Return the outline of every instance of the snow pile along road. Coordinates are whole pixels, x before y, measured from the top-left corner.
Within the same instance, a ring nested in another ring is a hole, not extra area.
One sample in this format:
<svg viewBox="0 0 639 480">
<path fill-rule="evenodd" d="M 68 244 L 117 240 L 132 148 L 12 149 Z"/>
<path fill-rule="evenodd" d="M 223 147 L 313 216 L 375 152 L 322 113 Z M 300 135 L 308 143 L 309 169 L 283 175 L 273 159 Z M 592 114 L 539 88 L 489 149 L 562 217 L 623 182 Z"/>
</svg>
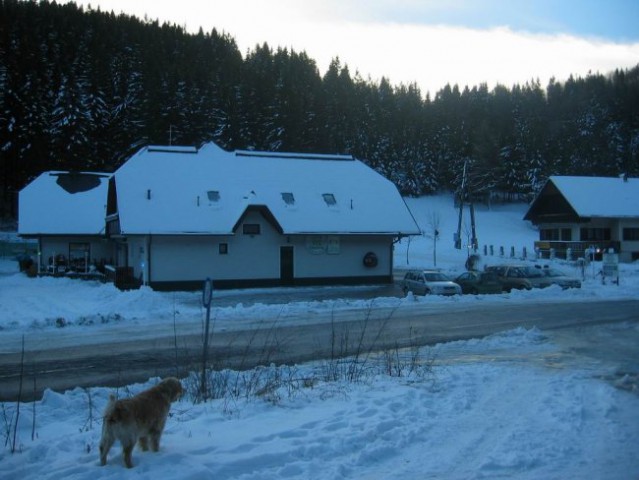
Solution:
<svg viewBox="0 0 639 480">
<path fill-rule="evenodd" d="M 284 382 L 278 390 L 246 399 L 220 399 L 197 405 L 185 399 L 174 404 L 159 454 L 134 450 L 134 469 L 125 472 L 117 444 L 104 468 L 97 465 L 101 415 L 110 390 L 98 387 L 88 390 L 76 389 L 61 395 L 48 390 L 40 402 L 22 406 L 17 437 L 17 453 L 11 454 L 8 447 L 0 451 L 0 477 L 7 479 L 80 479 L 139 478 L 201 478 L 258 480 L 281 479 L 331 479 L 482 478 L 555 479 L 575 478 L 632 479 L 639 475 L 639 458 L 635 452 L 639 441 L 639 395 L 615 388 L 592 375 L 593 371 L 569 368 L 556 364 L 557 347 L 536 330 L 519 329 L 482 340 L 439 345 L 423 356 L 436 359 L 418 374 L 399 378 L 377 374 L 360 383 L 317 383 L 292 388 Z M 320 364 L 292 368 L 294 375 L 308 379 L 322 369 Z M 4 418 L 16 418 L 15 404 L 3 404 Z M 510 359 L 495 360 L 495 352 L 510 352 Z M 121 396 L 139 391 L 147 385 L 133 385 Z"/>
</svg>

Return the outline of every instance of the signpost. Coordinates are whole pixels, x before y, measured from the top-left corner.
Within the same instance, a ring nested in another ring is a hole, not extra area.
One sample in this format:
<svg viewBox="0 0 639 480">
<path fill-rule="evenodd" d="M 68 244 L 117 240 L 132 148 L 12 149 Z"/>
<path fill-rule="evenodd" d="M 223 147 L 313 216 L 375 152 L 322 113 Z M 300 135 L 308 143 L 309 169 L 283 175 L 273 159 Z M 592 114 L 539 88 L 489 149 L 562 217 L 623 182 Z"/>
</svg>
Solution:
<svg viewBox="0 0 639 480">
<path fill-rule="evenodd" d="M 592 269 L 593 279 L 594 279 L 596 275 L 595 270 L 595 256 L 596 250 L 594 246 L 595 245 L 591 245 L 586 251 L 589 260 L 592 265 Z"/>
<path fill-rule="evenodd" d="M 611 253 L 604 253 L 602 259 L 603 268 L 602 269 L 602 282 L 605 283 L 605 277 L 611 277 L 613 282 L 619 285 L 619 261 L 618 254 L 610 252 Z"/>
<path fill-rule="evenodd" d="M 204 283 L 203 290 L 202 303 L 206 310 L 206 316 L 204 340 L 202 365 L 201 382 L 201 387 L 202 399 L 206 401 L 207 395 L 206 368 L 207 362 L 208 345 L 210 325 L 210 311 L 213 287 L 211 278 L 207 278 Z"/>
</svg>

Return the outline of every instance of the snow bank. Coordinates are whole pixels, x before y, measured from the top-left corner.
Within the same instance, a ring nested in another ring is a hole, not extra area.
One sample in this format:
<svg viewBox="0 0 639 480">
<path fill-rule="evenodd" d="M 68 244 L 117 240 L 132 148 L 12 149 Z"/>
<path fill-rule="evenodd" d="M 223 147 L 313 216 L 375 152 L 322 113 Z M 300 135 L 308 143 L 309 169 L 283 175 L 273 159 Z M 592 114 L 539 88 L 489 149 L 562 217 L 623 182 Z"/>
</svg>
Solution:
<svg viewBox="0 0 639 480">
<path fill-rule="evenodd" d="M 63 394 L 47 391 L 42 400 L 22 407 L 17 438 L 18 453 L 10 454 L 8 447 L 0 451 L 0 477 L 8 479 L 68 479 L 150 478 L 274 479 L 332 479 L 481 478 L 556 479 L 572 478 L 629 479 L 639 476 L 639 458 L 636 454 L 639 436 L 636 414 L 639 410 L 639 396 L 617 389 L 582 370 L 544 367 L 524 360 L 459 362 L 452 360 L 460 350 L 489 357 L 497 350 L 525 351 L 530 357 L 552 355 L 557 349 L 538 330 L 519 329 L 487 338 L 434 347 L 441 359 L 425 377 L 395 378 L 377 375 L 362 383 L 320 383 L 288 393 L 284 387 L 278 400 L 256 397 L 231 403 L 223 399 L 195 405 L 185 398 L 173 405 L 159 454 L 134 451 L 134 469 L 125 473 L 117 443 L 105 467 L 98 466 L 98 449 L 102 411 L 111 390 L 97 387 L 90 390 L 76 389 Z M 144 385 L 133 385 L 120 395 L 132 394 L 154 383 L 155 379 Z M 5 415 L 15 418 L 15 404 L 3 404 Z M 308 375 L 312 366 L 301 366 L 299 375 Z M 35 439 L 30 439 L 35 411 Z"/>
</svg>

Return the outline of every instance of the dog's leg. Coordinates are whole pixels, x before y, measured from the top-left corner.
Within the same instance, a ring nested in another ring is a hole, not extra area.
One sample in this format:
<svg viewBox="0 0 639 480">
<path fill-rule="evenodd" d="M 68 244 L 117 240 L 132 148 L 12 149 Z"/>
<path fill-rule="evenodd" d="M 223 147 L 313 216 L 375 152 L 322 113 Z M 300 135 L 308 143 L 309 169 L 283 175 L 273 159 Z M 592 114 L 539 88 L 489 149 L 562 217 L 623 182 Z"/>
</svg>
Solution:
<svg viewBox="0 0 639 480">
<path fill-rule="evenodd" d="M 168 410 L 161 419 L 151 428 L 149 432 L 151 440 L 151 449 L 154 453 L 159 451 L 160 440 L 165 427 L 167 416 Z"/>
<path fill-rule="evenodd" d="M 159 431 L 155 430 L 157 431 L 153 431 L 150 433 L 151 441 L 151 450 L 154 452 L 158 452 L 159 450 L 160 439 L 163 431 Z"/>
<path fill-rule="evenodd" d="M 133 468 L 132 456 L 132 452 L 135 445 L 135 443 L 130 444 L 128 442 L 125 446 L 123 443 L 123 457 L 126 468 Z"/>
<path fill-rule="evenodd" d="M 144 451 L 148 451 L 148 438 L 145 436 L 143 436 L 139 438 L 139 445 L 141 450 Z"/>
<path fill-rule="evenodd" d="M 100 443 L 100 463 L 102 466 L 106 465 L 107 460 L 107 456 L 115 440 L 115 438 L 112 433 L 108 427 L 103 428 L 102 437 Z"/>
</svg>

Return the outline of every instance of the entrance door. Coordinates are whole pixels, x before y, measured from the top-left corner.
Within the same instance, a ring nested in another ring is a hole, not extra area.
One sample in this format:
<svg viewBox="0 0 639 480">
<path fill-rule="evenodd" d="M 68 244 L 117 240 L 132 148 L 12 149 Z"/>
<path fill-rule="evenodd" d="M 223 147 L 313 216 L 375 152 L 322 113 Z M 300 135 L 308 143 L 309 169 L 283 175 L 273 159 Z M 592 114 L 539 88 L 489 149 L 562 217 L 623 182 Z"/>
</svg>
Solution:
<svg viewBox="0 0 639 480">
<path fill-rule="evenodd" d="M 293 246 L 280 246 L 280 279 L 282 285 L 293 285 L 294 281 L 294 250 Z"/>
</svg>

